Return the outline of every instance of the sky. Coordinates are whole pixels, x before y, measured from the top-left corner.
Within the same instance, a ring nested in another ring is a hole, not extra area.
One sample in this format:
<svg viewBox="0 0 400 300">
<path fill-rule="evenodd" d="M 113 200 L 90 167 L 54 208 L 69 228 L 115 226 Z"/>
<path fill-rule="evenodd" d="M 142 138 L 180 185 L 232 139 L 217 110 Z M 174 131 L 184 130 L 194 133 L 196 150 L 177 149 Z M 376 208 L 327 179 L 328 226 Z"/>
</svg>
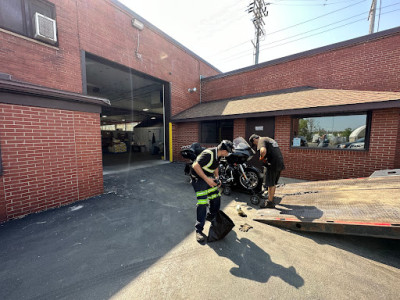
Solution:
<svg viewBox="0 0 400 300">
<path fill-rule="evenodd" d="M 119 0 L 119 1 L 209 63 L 221 71 L 226 72 L 254 65 L 254 47 L 252 43 L 255 38 L 255 30 L 252 21 L 253 16 L 246 11 L 249 5 L 253 0 Z M 260 41 L 259 63 L 268 61 L 309 50 L 358 37 L 368 35 L 370 23 L 368 16 L 372 0 L 266 0 L 268 16 L 264 17 L 265 27 L 265 34 Z M 400 0 L 377 0 L 377 6 L 374 31 L 376 32 L 400 26 Z"/>
</svg>

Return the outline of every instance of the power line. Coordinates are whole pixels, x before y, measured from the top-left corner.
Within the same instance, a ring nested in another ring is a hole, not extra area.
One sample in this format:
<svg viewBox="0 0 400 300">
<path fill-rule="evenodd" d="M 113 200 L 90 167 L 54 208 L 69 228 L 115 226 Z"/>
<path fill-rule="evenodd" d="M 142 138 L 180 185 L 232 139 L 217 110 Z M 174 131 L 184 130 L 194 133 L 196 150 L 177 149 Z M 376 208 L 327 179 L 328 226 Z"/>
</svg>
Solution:
<svg viewBox="0 0 400 300">
<path fill-rule="evenodd" d="M 300 7 L 317 6 L 324 6 L 333 5 L 341 3 L 347 2 L 347 3 L 351 1 L 357 1 L 355 0 L 342 0 L 340 1 L 327 3 L 311 4 L 300 4 L 288 3 L 290 4 L 282 3 L 270 3 L 272 4 L 282 6 L 289 6 L 293 7 L 298 6 L 296 7 L 302 6 Z M 316 0 L 319 1 L 321 0 Z"/>
<path fill-rule="evenodd" d="M 317 35 L 333 30 L 339 28 L 356 23 L 357 22 L 365 20 L 366 19 L 362 18 L 361 19 L 338 26 L 324 31 L 313 34 L 299 39 L 291 41 L 289 41 L 285 43 L 263 49 L 269 49 L 274 48 L 290 43 L 300 40 Z M 396 9 L 388 12 L 383 13 L 382 15 L 390 13 L 397 11 L 399 11 L 400 9 Z"/>
<path fill-rule="evenodd" d="M 329 15 L 346 9 L 366 1 L 367 0 L 363 0 L 358 2 L 341 8 L 322 15 L 316 17 L 299 23 L 289 26 L 273 32 L 269 33 L 268 32 L 268 36 L 292 28 L 318 19 Z M 215 56 L 219 54 L 233 49 L 248 43 L 248 41 L 247 41 L 245 42 L 244 42 L 226 49 L 218 52 L 210 56 Z"/>
<path fill-rule="evenodd" d="M 271 49 L 274 48 L 278 47 L 291 43 L 304 39 L 321 34 L 330 31 L 343 27 L 359 22 L 365 20 L 363 17 L 359 19 L 339 26 L 323 31 L 310 35 L 294 40 L 279 44 L 274 46 L 263 48 L 263 50 Z M 243 53 L 245 52 L 240 52 L 234 56 L 226 59 L 222 59 L 221 61 L 226 62 L 246 56 L 247 55 Z M 383 15 L 398 11 L 400 10 L 400 9 L 396 9 L 391 11 L 383 13 L 381 14 Z M 317 28 L 319 29 L 323 28 L 322 26 L 321 28 Z M 394 5 L 389 5 L 392 6 Z M 341 22 L 336 22 L 339 23 Z M 267 46 L 269 45 L 264 45 Z"/>
<path fill-rule="evenodd" d="M 367 12 L 365 12 L 355 15 L 352 16 L 326 25 L 304 32 L 288 37 L 284 38 L 283 39 L 274 41 L 268 44 L 268 45 L 282 41 L 290 39 L 297 36 L 301 35 L 327 27 L 333 25 L 349 20 L 365 14 Z M 400 4 L 400 2 L 394 4 L 388 5 L 382 8 L 386 8 Z M 264 49 L 263 47 L 262 49 Z"/>
<path fill-rule="evenodd" d="M 275 31 L 271 33 L 268 33 L 268 35 L 275 34 L 275 33 L 283 31 L 297 26 L 302 25 L 309 22 L 313 21 L 331 14 L 334 13 L 344 10 L 348 8 L 359 4 L 366 1 L 367 0 L 362 0 L 358 2 L 344 7 L 333 11 L 316 17 L 299 23 L 295 24 L 279 30 Z"/>
<path fill-rule="evenodd" d="M 276 41 L 275 41 L 263 46 L 268 46 L 271 44 L 278 42 L 287 40 L 297 36 L 301 35 L 317 30 L 327 27 L 332 25 L 337 24 L 350 19 L 360 16 L 360 15 L 368 13 L 369 12 L 363 12 L 365 13 L 358 14 L 348 18 L 326 25 L 316 28 L 306 32 L 300 33 L 296 35 L 289 37 Z M 393 4 L 382 7 L 382 8 L 386 8 L 400 4 L 400 2 Z M 248 51 L 244 51 L 237 53 L 235 56 L 242 54 L 244 54 Z M 238 57 L 241 57 L 245 55 L 242 55 Z M 384 14 L 389 13 L 391 12 L 387 12 Z M 362 19 L 361 19 L 357 21 L 364 20 Z M 272 47 L 268 48 L 269 49 Z M 266 48 L 261 48 L 264 49 Z M 352 24 L 351 22 L 350 24 Z"/>
</svg>

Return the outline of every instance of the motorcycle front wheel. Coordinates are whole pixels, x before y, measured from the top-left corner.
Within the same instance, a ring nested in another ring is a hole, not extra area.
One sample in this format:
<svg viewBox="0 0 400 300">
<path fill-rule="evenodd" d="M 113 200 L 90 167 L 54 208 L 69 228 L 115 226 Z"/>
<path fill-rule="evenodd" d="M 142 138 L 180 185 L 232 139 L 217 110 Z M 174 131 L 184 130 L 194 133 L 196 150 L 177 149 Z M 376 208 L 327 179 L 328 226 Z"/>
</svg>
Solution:
<svg viewBox="0 0 400 300">
<path fill-rule="evenodd" d="M 253 190 L 253 191 L 257 193 L 257 192 L 261 191 L 262 181 L 259 177 L 256 171 L 252 169 L 245 169 L 245 174 L 248 180 L 246 182 L 246 180 L 243 175 L 240 176 L 239 181 L 241 187 L 249 191 Z"/>
</svg>

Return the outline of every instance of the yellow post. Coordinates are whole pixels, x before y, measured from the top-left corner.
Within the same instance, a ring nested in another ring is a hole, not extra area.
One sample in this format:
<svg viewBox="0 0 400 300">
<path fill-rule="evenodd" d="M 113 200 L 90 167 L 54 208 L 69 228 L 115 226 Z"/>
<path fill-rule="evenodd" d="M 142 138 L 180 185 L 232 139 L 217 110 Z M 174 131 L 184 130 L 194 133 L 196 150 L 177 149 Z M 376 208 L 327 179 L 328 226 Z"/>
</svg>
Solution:
<svg viewBox="0 0 400 300">
<path fill-rule="evenodd" d="M 172 141 L 172 124 L 170 121 L 169 126 L 169 158 L 170 162 L 173 162 L 173 158 Z"/>
</svg>

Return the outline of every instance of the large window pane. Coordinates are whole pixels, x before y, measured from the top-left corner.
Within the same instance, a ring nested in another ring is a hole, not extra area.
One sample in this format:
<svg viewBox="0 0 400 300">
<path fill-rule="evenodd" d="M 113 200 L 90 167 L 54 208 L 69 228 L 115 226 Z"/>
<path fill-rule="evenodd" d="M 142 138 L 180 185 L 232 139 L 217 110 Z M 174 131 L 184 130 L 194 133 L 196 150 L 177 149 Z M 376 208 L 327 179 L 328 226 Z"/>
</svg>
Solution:
<svg viewBox="0 0 400 300">
<path fill-rule="evenodd" d="M 295 147 L 328 148 L 334 148 L 360 150 L 366 149 L 366 140 L 368 137 L 366 136 L 367 128 L 367 114 L 361 114 L 357 115 L 329 116 L 314 117 L 294 118 L 293 120 L 292 137 L 293 135 L 292 146 Z"/>
</svg>

